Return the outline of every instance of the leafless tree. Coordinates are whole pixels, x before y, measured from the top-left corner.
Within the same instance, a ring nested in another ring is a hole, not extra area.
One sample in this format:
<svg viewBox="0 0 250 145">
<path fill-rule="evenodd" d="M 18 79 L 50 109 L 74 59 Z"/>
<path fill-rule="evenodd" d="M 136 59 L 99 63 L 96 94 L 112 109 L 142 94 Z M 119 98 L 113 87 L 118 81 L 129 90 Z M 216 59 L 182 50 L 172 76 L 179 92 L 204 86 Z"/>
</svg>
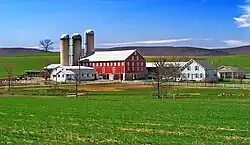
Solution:
<svg viewBox="0 0 250 145">
<path fill-rule="evenodd" d="M 55 43 L 51 40 L 49 39 L 45 39 L 40 41 L 40 45 L 46 53 L 47 51 L 48 53 L 48 51 L 53 49 L 53 44 Z"/>
<path fill-rule="evenodd" d="M 51 61 L 52 62 L 50 58 L 47 58 L 46 63 L 46 65 L 44 69 L 43 67 L 41 71 L 40 74 L 41 72 L 41 77 L 45 79 L 45 84 L 46 86 L 48 82 L 48 78 L 51 77 L 48 75 L 50 75 L 48 70 L 47 67 L 50 63 L 51 65 Z"/>
<path fill-rule="evenodd" d="M 12 79 L 11 81 L 13 70 L 13 65 L 12 64 L 8 64 L 5 66 L 5 70 L 8 76 L 8 91 L 10 91 L 11 87 L 11 83 Z"/>
<path fill-rule="evenodd" d="M 181 66 L 180 61 L 179 63 L 177 59 L 175 62 L 168 62 L 166 58 L 162 57 L 160 57 L 154 60 L 153 64 L 155 67 L 156 68 L 154 72 L 152 72 L 149 74 L 153 81 L 154 86 L 156 81 L 157 87 L 157 94 L 158 98 L 162 98 L 162 88 L 167 86 L 166 85 L 166 82 L 171 81 L 169 80 L 177 81 L 177 79 L 179 79 L 183 78 L 181 71 Z M 165 83 L 163 83 L 164 81 Z"/>
</svg>

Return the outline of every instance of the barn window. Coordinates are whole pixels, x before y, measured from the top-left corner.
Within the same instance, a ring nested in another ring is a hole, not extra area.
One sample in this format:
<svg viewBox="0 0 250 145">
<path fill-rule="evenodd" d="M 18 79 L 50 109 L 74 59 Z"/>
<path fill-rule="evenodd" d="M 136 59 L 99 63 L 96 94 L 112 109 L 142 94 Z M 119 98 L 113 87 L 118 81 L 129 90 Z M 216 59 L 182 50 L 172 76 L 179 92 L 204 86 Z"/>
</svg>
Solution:
<svg viewBox="0 0 250 145">
<path fill-rule="evenodd" d="M 100 66 L 102 66 L 102 63 L 100 63 Z"/>
<path fill-rule="evenodd" d="M 139 62 L 137 62 L 137 66 L 139 66 Z"/>
<path fill-rule="evenodd" d="M 145 63 L 141 62 L 141 66 L 144 66 L 144 64 Z"/>
<path fill-rule="evenodd" d="M 139 60 L 139 56 L 137 56 L 137 60 Z"/>
<path fill-rule="evenodd" d="M 141 67 L 141 71 L 144 71 L 143 67 Z"/>
<path fill-rule="evenodd" d="M 124 66 L 124 62 L 122 62 L 121 65 Z"/>
<path fill-rule="evenodd" d="M 130 66 L 130 62 L 127 62 L 127 65 Z"/>
<path fill-rule="evenodd" d="M 127 70 L 130 71 L 130 67 L 127 67 Z"/>
<path fill-rule="evenodd" d="M 137 71 L 140 71 L 139 68 L 140 67 L 137 67 Z"/>
<path fill-rule="evenodd" d="M 120 62 L 118 62 L 117 65 L 120 66 Z"/>
<path fill-rule="evenodd" d="M 132 62 L 132 66 L 134 66 L 134 62 Z"/>
<path fill-rule="evenodd" d="M 105 67 L 102 67 L 102 73 L 105 73 Z"/>
<path fill-rule="evenodd" d="M 134 69 L 136 68 L 132 67 L 132 71 L 134 71 Z"/>
<path fill-rule="evenodd" d="M 107 66 L 109 66 L 109 62 L 108 61 Z"/>
<path fill-rule="evenodd" d="M 96 64 L 97 68 L 99 66 L 97 62 Z"/>
<path fill-rule="evenodd" d="M 114 66 L 116 66 L 116 62 L 114 62 Z"/>
<path fill-rule="evenodd" d="M 113 67 L 112 72 L 115 73 L 115 67 Z"/>
<path fill-rule="evenodd" d="M 103 66 L 106 66 L 106 63 L 103 63 Z"/>
<path fill-rule="evenodd" d="M 132 60 L 134 60 L 134 56 L 132 56 Z"/>
</svg>

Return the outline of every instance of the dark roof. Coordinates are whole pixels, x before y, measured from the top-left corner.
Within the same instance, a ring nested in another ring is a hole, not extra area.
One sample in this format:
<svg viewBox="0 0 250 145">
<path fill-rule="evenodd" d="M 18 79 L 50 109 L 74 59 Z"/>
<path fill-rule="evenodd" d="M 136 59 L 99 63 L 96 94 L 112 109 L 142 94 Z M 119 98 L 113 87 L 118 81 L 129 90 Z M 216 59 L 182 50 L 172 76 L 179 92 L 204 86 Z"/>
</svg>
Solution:
<svg viewBox="0 0 250 145">
<path fill-rule="evenodd" d="M 195 61 L 205 68 L 206 69 L 217 69 L 217 67 L 215 66 L 209 61 L 205 59 L 196 59 L 193 61 Z"/>
<path fill-rule="evenodd" d="M 219 70 L 219 72 L 244 72 L 244 69 L 238 67 L 230 66 L 222 66 L 218 68 Z M 221 68 L 222 70 L 223 68 L 227 69 L 222 71 Z"/>
</svg>

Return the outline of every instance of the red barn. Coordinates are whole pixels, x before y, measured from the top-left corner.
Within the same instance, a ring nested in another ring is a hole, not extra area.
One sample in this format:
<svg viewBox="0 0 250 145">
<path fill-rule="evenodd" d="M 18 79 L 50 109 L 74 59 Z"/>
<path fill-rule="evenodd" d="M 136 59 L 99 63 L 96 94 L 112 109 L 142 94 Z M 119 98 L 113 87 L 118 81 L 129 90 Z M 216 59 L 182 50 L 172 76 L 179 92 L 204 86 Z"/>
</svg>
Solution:
<svg viewBox="0 0 250 145">
<path fill-rule="evenodd" d="M 146 62 L 142 55 L 136 50 L 123 50 L 119 51 L 98 51 L 93 53 L 92 55 L 86 56 L 83 59 L 79 60 L 80 64 L 81 65 L 85 66 L 92 67 L 98 72 L 98 76 L 102 76 L 103 79 L 116 80 L 133 80 L 144 79 L 147 75 Z"/>
</svg>

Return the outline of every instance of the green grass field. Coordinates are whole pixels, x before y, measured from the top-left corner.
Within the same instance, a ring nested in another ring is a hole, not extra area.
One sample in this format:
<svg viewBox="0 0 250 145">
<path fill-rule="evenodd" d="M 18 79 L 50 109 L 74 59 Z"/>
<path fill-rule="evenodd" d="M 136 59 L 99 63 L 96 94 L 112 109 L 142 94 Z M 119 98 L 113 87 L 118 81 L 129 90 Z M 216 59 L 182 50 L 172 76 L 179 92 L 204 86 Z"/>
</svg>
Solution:
<svg viewBox="0 0 250 145">
<path fill-rule="evenodd" d="M 13 65 L 13 75 L 21 75 L 23 74 L 25 70 L 39 70 L 48 64 L 55 63 L 59 63 L 59 53 L 44 53 L 46 54 L 34 55 L 14 56 L 4 57 L 0 57 L 0 77 L 3 77 L 7 75 L 6 70 L 5 72 L 5 67 L 10 64 Z M 250 72 L 250 61 L 250 55 L 240 55 L 236 56 L 219 56 L 199 57 L 182 57 L 178 59 L 182 59 L 179 61 L 186 61 L 192 58 L 206 58 L 212 62 L 217 66 L 225 65 L 236 66 L 244 68 L 247 72 Z M 155 57 L 153 58 L 146 58 L 147 61 L 152 61 L 156 58 Z M 171 61 L 172 61 L 172 57 L 166 57 Z"/>
<path fill-rule="evenodd" d="M 90 92 L 88 96 L 78 98 L 78 99 L 62 97 L 24 98 L 17 97 L 15 98 L 8 97 L 0 98 L 0 144 L 97 144 L 175 144 L 235 144 L 250 144 L 250 132 L 249 127 L 250 113 L 250 98 L 247 90 L 195 89 L 187 89 L 169 90 L 170 92 L 187 93 L 191 95 L 174 99 L 169 98 L 163 99 L 157 99 L 151 96 L 155 89 L 126 90 L 117 92 Z M 234 96 L 217 96 L 221 93 L 237 94 Z M 198 93 L 201 95 L 191 96 Z"/>
<path fill-rule="evenodd" d="M 6 70 L 5 71 L 6 66 L 11 65 L 13 66 L 13 75 L 21 75 L 23 74 L 25 70 L 40 70 L 44 67 L 49 64 L 55 63 L 59 63 L 59 53 L 45 53 L 47 54 L 33 55 L 14 56 L 2 57 L 0 57 L 0 77 L 3 77 L 7 75 Z"/>
</svg>

